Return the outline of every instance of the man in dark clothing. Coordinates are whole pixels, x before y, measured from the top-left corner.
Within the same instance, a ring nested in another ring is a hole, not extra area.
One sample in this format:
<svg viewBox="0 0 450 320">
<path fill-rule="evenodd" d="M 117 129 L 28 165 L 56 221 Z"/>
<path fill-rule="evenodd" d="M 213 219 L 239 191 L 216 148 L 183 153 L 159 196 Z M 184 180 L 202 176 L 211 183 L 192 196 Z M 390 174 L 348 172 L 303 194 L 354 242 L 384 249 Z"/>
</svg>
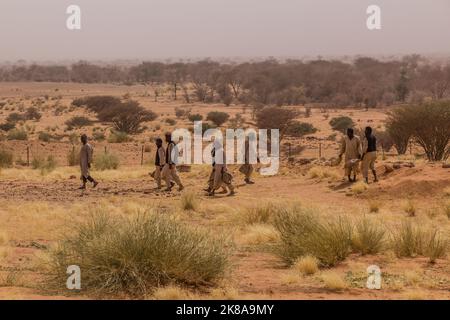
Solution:
<svg viewBox="0 0 450 320">
<path fill-rule="evenodd" d="M 372 127 L 365 127 L 365 137 L 363 140 L 362 156 L 361 159 L 362 160 L 361 167 L 363 177 L 366 183 L 368 183 L 368 172 L 370 167 L 374 177 L 374 182 L 378 181 L 376 172 L 375 168 L 375 164 L 377 156 L 377 152 L 376 145 L 377 144 L 376 137 L 372 133 Z"/>
</svg>

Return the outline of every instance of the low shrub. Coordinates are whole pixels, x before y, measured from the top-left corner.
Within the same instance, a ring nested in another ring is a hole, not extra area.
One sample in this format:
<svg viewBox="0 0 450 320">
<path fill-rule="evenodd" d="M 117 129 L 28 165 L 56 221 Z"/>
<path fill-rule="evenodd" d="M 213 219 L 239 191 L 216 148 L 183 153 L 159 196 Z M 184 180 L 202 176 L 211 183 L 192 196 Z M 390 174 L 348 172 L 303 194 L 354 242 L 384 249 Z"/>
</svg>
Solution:
<svg viewBox="0 0 450 320">
<path fill-rule="evenodd" d="M 41 170 L 42 175 L 43 174 L 48 173 L 52 171 L 56 168 L 57 165 L 55 159 L 53 155 L 51 155 L 47 157 L 40 155 L 36 155 L 32 160 L 31 164 L 33 169 Z"/>
<path fill-rule="evenodd" d="M 8 132 L 7 137 L 8 140 L 20 140 L 25 141 L 23 140 L 28 140 L 28 132 L 22 129 L 13 129 Z"/>
<path fill-rule="evenodd" d="M 68 128 L 81 128 L 83 127 L 92 125 L 92 121 L 88 118 L 83 116 L 74 116 L 65 122 Z"/>
<path fill-rule="evenodd" d="M 375 254 L 381 251 L 383 247 L 386 231 L 381 225 L 376 222 L 372 220 L 367 218 L 362 218 L 356 225 L 352 240 L 352 246 L 355 251 L 359 252 L 363 255 L 370 254 Z"/>
<path fill-rule="evenodd" d="M 346 218 L 340 217 L 324 221 L 313 214 L 313 212 L 302 207 L 298 207 L 291 210 L 281 210 L 276 214 L 274 223 L 281 236 L 281 242 L 279 248 L 278 253 L 282 259 L 289 263 L 293 263 L 300 257 L 308 255 L 316 257 L 319 261 L 321 266 L 333 266 L 347 257 L 351 253 L 352 233 L 352 226 Z"/>
<path fill-rule="evenodd" d="M 13 162 L 13 154 L 10 152 L 4 149 L 0 149 L 0 168 L 7 168 L 12 166 Z"/>
<path fill-rule="evenodd" d="M 333 130 L 338 131 L 343 133 L 349 128 L 353 128 L 355 124 L 351 118 L 346 116 L 340 116 L 338 117 L 332 118 L 329 123 Z"/>
<path fill-rule="evenodd" d="M 107 152 L 104 153 L 98 154 L 98 155 L 94 157 L 94 166 L 96 170 L 104 171 L 105 170 L 117 170 L 120 164 L 119 158 L 115 155 L 111 153 Z"/>
<path fill-rule="evenodd" d="M 141 213 L 132 218 L 116 217 L 100 212 L 95 214 L 87 221 L 77 225 L 73 234 L 67 236 L 51 254 L 50 275 L 51 284 L 65 284 L 67 277 L 66 270 L 68 265 L 77 265 L 82 269 L 83 290 L 109 294 L 128 294 L 134 296 L 144 296 L 154 291 L 157 287 L 171 284 L 197 286 L 197 287 L 214 284 L 225 276 L 229 263 L 229 254 L 226 242 L 223 238 L 214 237 L 207 232 L 191 228 L 164 215 L 152 212 Z"/>
<path fill-rule="evenodd" d="M 118 131 L 112 131 L 108 138 L 108 142 L 111 143 L 123 143 L 128 142 L 132 140 L 127 133 Z"/>
</svg>

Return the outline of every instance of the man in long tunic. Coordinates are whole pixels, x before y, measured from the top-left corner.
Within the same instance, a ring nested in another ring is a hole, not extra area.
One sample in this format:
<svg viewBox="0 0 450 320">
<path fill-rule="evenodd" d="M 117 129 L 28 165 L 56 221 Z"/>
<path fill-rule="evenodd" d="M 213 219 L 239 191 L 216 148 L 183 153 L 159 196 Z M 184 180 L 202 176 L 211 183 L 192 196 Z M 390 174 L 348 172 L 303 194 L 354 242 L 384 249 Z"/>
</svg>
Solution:
<svg viewBox="0 0 450 320">
<path fill-rule="evenodd" d="M 92 182 L 94 189 L 98 185 L 97 181 L 91 177 L 90 172 L 93 156 L 93 150 L 92 146 L 88 142 L 87 135 L 83 134 L 81 137 L 82 146 L 80 150 L 80 163 L 81 175 L 82 185 L 80 188 L 81 190 L 85 190 L 87 181 Z"/>
<path fill-rule="evenodd" d="M 252 163 L 250 163 L 250 146 L 249 142 L 248 137 L 246 137 L 245 142 L 244 158 L 245 162 L 244 163 L 239 169 L 239 171 L 245 175 L 245 180 L 244 180 L 246 184 L 254 184 L 254 183 L 251 179 L 251 177 L 254 171 L 254 167 Z"/>
<path fill-rule="evenodd" d="M 228 190 L 229 192 L 229 196 L 235 195 L 234 187 L 232 183 L 232 177 L 230 173 L 228 173 L 227 168 L 224 150 L 222 145 L 219 142 L 217 145 L 215 144 L 211 152 L 212 158 L 212 163 L 213 169 L 210 176 L 208 184 L 209 184 L 208 193 L 209 196 L 215 196 L 215 191 L 222 187 L 225 191 Z M 231 179 L 224 179 L 225 176 L 229 177 Z"/>
<path fill-rule="evenodd" d="M 354 135 L 354 130 L 351 128 L 347 128 L 347 134 L 343 138 L 341 142 L 341 147 L 339 156 L 340 160 L 345 153 L 344 162 L 345 174 L 348 178 L 349 182 L 356 182 L 356 176 L 358 169 L 358 164 L 361 158 L 362 151 L 361 148 L 361 142 L 359 137 Z M 353 179 L 350 177 L 353 172 Z"/>
<path fill-rule="evenodd" d="M 176 168 L 176 164 L 174 160 L 174 152 L 175 144 L 172 140 L 171 133 L 166 133 L 165 138 L 167 145 L 165 156 L 165 164 L 162 171 L 162 177 L 165 179 L 167 188 L 166 187 L 166 191 L 171 191 L 172 187 L 171 181 L 173 180 L 178 186 L 179 191 L 183 191 L 184 187 L 180 179 Z"/>
</svg>

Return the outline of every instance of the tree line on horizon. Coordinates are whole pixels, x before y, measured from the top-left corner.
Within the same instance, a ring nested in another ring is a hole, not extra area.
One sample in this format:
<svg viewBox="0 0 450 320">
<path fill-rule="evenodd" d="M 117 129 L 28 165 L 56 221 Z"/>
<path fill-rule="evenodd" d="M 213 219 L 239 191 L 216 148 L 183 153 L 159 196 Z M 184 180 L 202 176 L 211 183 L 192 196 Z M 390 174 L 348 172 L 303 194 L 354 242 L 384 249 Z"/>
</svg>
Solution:
<svg viewBox="0 0 450 320">
<path fill-rule="evenodd" d="M 360 57 L 351 62 L 318 59 L 310 61 L 290 60 L 283 62 L 272 59 L 260 62 L 248 62 L 236 64 L 226 64 L 209 60 L 171 63 L 147 62 L 128 67 L 115 65 L 101 66 L 84 61 L 77 62 L 69 66 L 57 65 L 20 64 L 0 67 L 0 81 L 17 82 L 21 81 L 42 82 L 109 83 L 129 85 L 142 84 L 150 87 L 156 102 L 162 94 L 163 87 L 167 88 L 174 100 L 181 99 L 185 102 L 222 103 L 229 105 L 233 103 L 242 103 L 256 106 L 273 105 L 281 106 L 285 105 L 324 104 L 330 107 L 339 107 L 354 106 L 368 108 L 406 103 L 421 103 L 427 99 L 440 100 L 448 98 L 450 94 L 450 63 L 445 64 L 427 61 L 423 56 L 411 55 L 395 60 L 383 61 L 368 57 Z"/>
</svg>

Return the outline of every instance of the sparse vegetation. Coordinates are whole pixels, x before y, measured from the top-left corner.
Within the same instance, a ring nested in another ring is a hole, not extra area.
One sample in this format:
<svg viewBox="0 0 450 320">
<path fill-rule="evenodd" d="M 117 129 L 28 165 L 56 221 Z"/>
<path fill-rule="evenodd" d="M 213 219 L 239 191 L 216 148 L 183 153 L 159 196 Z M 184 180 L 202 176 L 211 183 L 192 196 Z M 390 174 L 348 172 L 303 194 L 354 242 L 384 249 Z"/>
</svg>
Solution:
<svg viewBox="0 0 450 320">
<path fill-rule="evenodd" d="M 381 251 L 383 247 L 386 233 L 385 229 L 380 225 L 376 222 L 368 218 L 362 218 L 356 225 L 352 240 L 352 246 L 355 251 L 359 252 L 363 255 L 371 254 L 375 254 Z"/>
<path fill-rule="evenodd" d="M 118 294 L 127 293 L 134 296 L 144 296 L 153 292 L 155 288 L 164 285 L 172 284 L 201 286 L 215 283 L 225 275 L 228 267 L 228 253 L 224 240 L 213 236 L 203 231 L 192 229 L 161 214 L 150 212 L 146 212 L 132 218 L 116 218 L 104 213 L 96 213 L 87 221 L 78 225 L 69 236 L 61 242 L 56 250 L 52 252 L 51 274 L 59 285 L 65 282 L 67 265 L 76 264 L 83 270 L 83 290 L 112 294 Z"/>
<path fill-rule="evenodd" d="M 94 157 L 94 166 L 96 170 L 101 170 L 99 171 L 108 170 L 117 170 L 120 164 L 119 158 L 116 155 L 109 152 L 105 152 L 99 154 Z"/>
<path fill-rule="evenodd" d="M 121 143 L 130 142 L 131 140 L 127 133 L 118 131 L 112 131 L 109 136 L 108 138 L 108 142 L 111 143 Z"/>
<path fill-rule="evenodd" d="M 294 262 L 293 268 L 301 273 L 301 274 L 306 275 L 312 275 L 318 272 L 319 270 L 319 262 L 317 258 L 308 255 L 308 256 L 301 257 Z"/>
<path fill-rule="evenodd" d="M 2 148 L 0 148 L 0 168 L 7 168 L 12 166 L 13 164 L 13 156 L 12 152 Z"/>
<path fill-rule="evenodd" d="M 22 129 L 13 129 L 8 132 L 7 137 L 8 140 L 28 140 L 28 132 Z"/>
<path fill-rule="evenodd" d="M 53 155 L 50 155 L 46 157 L 42 155 L 38 154 L 38 155 L 34 156 L 32 160 L 31 165 L 33 169 L 40 170 L 42 174 L 46 174 L 54 170 L 55 169 L 57 164 Z"/>
<path fill-rule="evenodd" d="M 352 228 L 349 222 L 346 218 L 340 217 L 324 221 L 316 216 L 309 210 L 300 207 L 293 210 L 283 210 L 277 213 L 275 220 L 275 225 L 281 236 L 281 243 L 276 252 L 286 261 L 291 264 L 295 262 L 300 257 L 308 255 L 312 255 L 318 259 L 321 266 L 334 266 L 340 261 L 344 260 L 350 253 L 351 249 Z"/>
<path fill-rule="evenodd" d="M 206 119 L 210 121 L 216 125 L 218 127 L 219 127 L 225 123 L 229 118 L 229 114 L 224 112 L 214 111 L 210 112 L 209 112 Z"/>
<path fill-rule="evenodd" d="M 65 122 L 65 123 L 68 127 L 69 128 L 81 128 L 86 126 L 90 126 L 92 123 L 92 122 L 89 118 L 82 116 L 74 116 Z"/>
<path fill-rule="evenodd" d="M 198 200 L 196 194 L 192 192 L 184 192 L 181 197 L 181 208 L 184 210 L 190 210 L 195 211 L 197 208 L 198 210 Z"/>
<path fill-rule="evenodd" d="M 346 116 L 338 116 L 340 117 L 332 118 L 329 123 L 333 130 L 338 131 L 343 133 L 349 128 L 353 128 L 355 124 L 351 118 Z"/>
</svg>

